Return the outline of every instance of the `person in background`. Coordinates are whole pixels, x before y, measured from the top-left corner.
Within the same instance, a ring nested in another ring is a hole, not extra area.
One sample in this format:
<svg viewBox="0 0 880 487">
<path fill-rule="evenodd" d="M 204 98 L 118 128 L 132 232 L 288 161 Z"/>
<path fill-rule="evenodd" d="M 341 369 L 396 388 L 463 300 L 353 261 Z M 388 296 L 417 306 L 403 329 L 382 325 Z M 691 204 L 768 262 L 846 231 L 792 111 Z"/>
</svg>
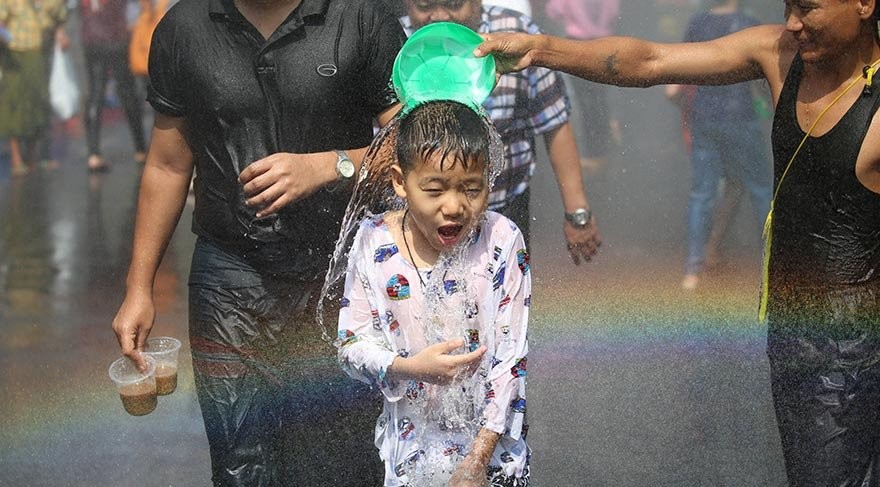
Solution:
<svg viewBox="0 0 880 487">
<path fill-rule="evenodd" d="M 154 31 L 149 60 L 150 102 L 156 112 L 148 156 L 142 175 L 126 296 L 112 324 L 123 353 L 138 362 L 156 316 L 153 295 L 156 272 L 186 202 L 195 167 L 193 230 L 197 235 L 189 280 L 189 335 L 196 389 L 210 448 L 213 483 L 218 486 L 379 485 L 383 468 L 376 455 L 362 455 L 373 445 L 373 423 L 378 412 L 375 391 L 346 377 L 336 363 L 335 348 L 323 338 L 314 317 L 322 282 L 350 194 L 348 188 L 373 137 L 374 120 L 385 125 L 400 108 L 390 84 L 392 65 L 405 37 L 397 19 L 374 0 L 181 0 L 167 12 Z"/>
<path fill-rule="evenodd" d="M 146 141 L 143 125 L 143 104 L 137 97 L 133 75 L 130 69 L 128 52 L 130 39 L 130 34 L 126 14 L 126 0 L 81 0 L 82 40 L 87 78 L 86 104 L 84 118 L 88 150 L 87 165 L 89 171 L 95 172 L 109 170 L 109 164 L 103 156 L 101 150 L 101 133 L 102 117 L 106 99 L 108 78 L 111 73 L 115 81 L 116 93 L 124 111 L 133 141 L 135 162 L 144 163 L 146 156 Z"/>
<path fill-rule="evenodd" d="M 870 485 L 876 482 L 877 442 L 880 432 L 876 406 L 880 400 L 880 145 L 880 85 L 876 74 L 880 66 L 879 9 L 876 0 L 785 0 L 785 25 L 760 25 L 704 42 L 662 44 L 629 37 L 602 38 L 590 41 L 574 41 L 549 36 L 503 33 L 488 35 L 474 53 L 478 56 L 494 54 L 501 73 L 536 65 L 558 69 L 597 82 L 625 86 L 671 84 L 723 85 L 765 78 L 775 105 L 772 133 L 775 187 L 765 230 L 765 266 L 759 315 L 768 325 L 767 349 L 773 398 L 789 483 L 793 486 Z"/>
<path fill-rule="evenodd" d="M 0 137 L 8 137 L 11 160 L 10 174 L 15 177 L 26 175 L 46 151 L 41 145 L 47 143 L 46 133 L 48 128 L 50 113 L 48 86 L 49 73 L 45 42 L 51 40 L 58 43 L 65 50 L 70 43 L 63 26 L 68 16 L 64 0 L 0 0 L 0 25 L 4 25 L 9 35 L 9 41 L 0 40 L 0 45 L 5 44 L 5 54 L 0 51 L 0 70 L 2 74 L 0 85 Z M 48 37 L 45 32 L 52 32 Z"/>
<path fill-rule="evenodd" d="M 595 174 L 607 165 L 609 146 L 613 140 L 619 142 L 621 137 L 618 123 L 611 115 L 608 102 L 607 87 L 594 83 L 590 83 L 572 76 L 569 85 L 574 89 L 574 98 L 579 105 L 583 116 L 584 144 L 581 144 L 582 150 L 581 164 L 587 174 Z M 587 40 L 612 35 L 620 12 L 619 0 L 548 0 L 545 9 L 548 17 L 564 26 L 566 36 L 573 39 Z"/>
<path fill-rule="evenodd" d="M 129 64 L 132 74 L 138 79 L 148 80 L 148 64 L 150 44 L 154 30 L 169 7 L 169 0 L 140 0 L 138 13 L 131 30 L 131 37 L 129 47 Z"/>
<path fill-rule="evenodd" d="M 568 251 L 576 264 L 593 257 L 601 244 L 601 237 L 586 195 L 574 133 L 569 120 L 569 105 L 563 80 L 556 72 L 542 68 L 535 68 L 500 78 L 496 86 L 483 105 L 501 135 L 505 151 L 506 163 L 493 188 L 489 198 L 489 209 L 501 213 L 514 221 L 525 237 L 528 246 L 530 225 L 530 179 L 536 167 L 536 136 L 543 135 L 562 198 L 564 209 L 563 231 Z M 458 23 L 480 33 L 490 33 L 503 31 L 538 33 L 541 29 L 530 19 L 517 12 L 499 7 L 483 7 L 481 0 L 406 0 L 408 15 L 401 18 L 401 23 L 408 34 L 427 24 L 445 21 Z"/>
<path fill-rule="evenodd" d="M 532 6 L 529 0 L 484 0 L 482 5 L 489 6 L 496 6 L 519 12 L 529 17 L 533 16 Z"/>
<path fill-rule="evenodd" d="M 720 182 L 735 180 L 733 196 L 739 183 L 749 194 L 754 212 L 756 227 L 761 228 L 768 213 L 772 190 L 771 170 L 763 150 L 763 129 L 754 107 L 753 88 L 748 82 L 722 86 L 698 86 L 683 108 L 686 112 L 691 143 L 692 181 L 687 214 L 687 254 L 681 286 L 687 291 L 697 288 L 706 264 L 707 250 L 712 229 L 718 191 Z M 683 42 L 699 42 L 714 39 L 758 24 L 757 20 L 743 13 L 737 0 L 711 0 L 709 9 L 694 16 L 690 21 Z M 681 100 L 681 85 L 668 85 L 666 93 L 672 100 Z M 728 201 L 725 210 L 731 205 Z"/>
</svg>

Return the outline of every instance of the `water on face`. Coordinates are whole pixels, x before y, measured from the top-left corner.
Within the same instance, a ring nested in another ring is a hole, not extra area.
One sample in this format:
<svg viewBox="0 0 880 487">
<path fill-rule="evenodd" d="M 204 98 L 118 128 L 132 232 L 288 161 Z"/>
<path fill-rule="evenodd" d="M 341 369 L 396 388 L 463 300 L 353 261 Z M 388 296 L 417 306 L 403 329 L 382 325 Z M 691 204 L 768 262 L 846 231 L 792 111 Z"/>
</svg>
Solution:
<svg viewBox="0 0 880 487">
<path fill-rule="evenodd" d="M 353 192 L 344 214 L 339 235 L 330 262 L 317 306 L 316 319 L 322 331 L 322 338 L 326 341 L 334 341 L 327 327 L 334 329 L 336 322 L 335 307 L 327 307 L 327 303 L 338 302 L 342 295 L 345 277 L 349 264 L 349 253 L 360 222 L 374 214 L 406 208 L 406 203 L 394 193 L 391 182 L 391 167 L 397 163 L 396 142 L 397 131 L 403 110 L 378 132 L 363 160 Z M 481 109 L 480 115 L 488 130 L 489 136 L 489 161 L 487 177 L 490 189 L 503 168 L 505 160 L 504 147 L 499 133 L 485 111 Z"/>
</svg>

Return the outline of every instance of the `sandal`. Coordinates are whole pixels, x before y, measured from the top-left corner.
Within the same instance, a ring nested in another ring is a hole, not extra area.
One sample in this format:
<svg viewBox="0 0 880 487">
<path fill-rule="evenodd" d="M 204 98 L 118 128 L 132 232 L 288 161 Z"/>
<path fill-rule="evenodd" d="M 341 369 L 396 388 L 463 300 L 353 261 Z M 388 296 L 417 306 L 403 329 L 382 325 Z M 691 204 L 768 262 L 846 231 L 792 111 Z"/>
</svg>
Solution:
<svg viewBox="0 0 880 487">
<path fill-rule="evenodd" d="M 89 172 L 93 173 L 104 172 L 109 171 L 110 167 L 100 156 L 94 155 L 88 158 L 87 164 Z"/>
</svg>

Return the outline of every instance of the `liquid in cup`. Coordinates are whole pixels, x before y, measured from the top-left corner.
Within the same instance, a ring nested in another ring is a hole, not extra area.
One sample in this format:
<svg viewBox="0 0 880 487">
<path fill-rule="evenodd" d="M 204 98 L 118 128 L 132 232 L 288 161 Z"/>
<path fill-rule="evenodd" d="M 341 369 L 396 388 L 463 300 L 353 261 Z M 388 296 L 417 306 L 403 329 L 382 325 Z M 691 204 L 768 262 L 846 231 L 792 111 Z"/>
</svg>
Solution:
<svg viewBox="0 0 880 487">
<path fill-rule="evenodd" d="M 153 358 L 156 362 L 156 368 L 155 375 L 158 395 L 167 395 L 173 393 L 177 386 L 178 355 L 181 344 L 180 340 L 170 337 L 156 337 L 148 339 L 145 345 L 144 353 Z"/>
<path fill-rule="evenodd" d="M 148 356 L 144 358 L 148 366 L 144 372 L 139 371 L 134 363 L 126 357 L 121 357 L 112 363 L 109 370 L 109 375 L 116 385 L 119 394 L 124 408 L 128 413 L 134 416 L 143 416 L 153 411 L 157 405 L 157 392 L 155 375 L 156 365 L 155 360 Z"/>
</svg>

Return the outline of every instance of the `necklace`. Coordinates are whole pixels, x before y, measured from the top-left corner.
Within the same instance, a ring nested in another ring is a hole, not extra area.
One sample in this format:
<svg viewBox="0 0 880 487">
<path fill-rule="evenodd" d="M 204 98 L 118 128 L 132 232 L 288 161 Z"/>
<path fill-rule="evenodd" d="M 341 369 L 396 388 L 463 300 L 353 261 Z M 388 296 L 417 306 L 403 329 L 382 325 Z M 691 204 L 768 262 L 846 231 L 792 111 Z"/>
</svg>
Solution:
<svg viewBox="0 0 880 487">
<path fill-rule="evenodd" d="M 405 223 L 409 211 L 410 210 L 406 209 L 401 220 L 401 230 L 405 246 L 412 264 L 417 274 L 420 283 L 423 289 L 427 287 L 424 281 L 416 263 L 414 259 L 412 251 L 409 244 L 406 236 Z"/>
</svg>

